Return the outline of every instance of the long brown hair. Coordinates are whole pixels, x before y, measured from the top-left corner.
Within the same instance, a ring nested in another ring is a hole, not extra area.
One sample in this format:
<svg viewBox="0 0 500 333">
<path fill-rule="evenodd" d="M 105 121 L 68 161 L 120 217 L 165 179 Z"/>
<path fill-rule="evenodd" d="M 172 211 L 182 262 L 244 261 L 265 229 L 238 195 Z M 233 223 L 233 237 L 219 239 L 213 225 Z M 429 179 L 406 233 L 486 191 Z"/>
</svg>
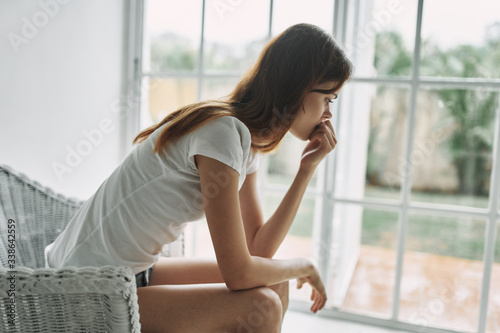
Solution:
<svg viewBox="0 0 500 333">
<path fill-rule="evenodd" d="M 316 26 L 309 24 L 298 24 L 288 28 L 266 45 L 255 64 L 243 77 L 236 86 L 233 92 L 223 99 L 205 101 L 188 105 L 177 110 L 166 117 L 159 123 L 144 130 L 135 138 L 134 143 L 142 142 L 151 134 L 166 123 L 171 122 L 162 131 L 156 141 L 154 151 L 159 154 L 169 143 L 193 131 L 209 121 L 222 116 L 234 116 L 248 126 L 252 139 L 252 150 L 264 153 L 272 151 L 277 147 L 291 126 L 307 95 L 315 85 L 333 81 L 338 84 L 331 91 L 337 90 L 349 79 L 353 71 L 353 65 L 331 35 Z"/>
</svg>

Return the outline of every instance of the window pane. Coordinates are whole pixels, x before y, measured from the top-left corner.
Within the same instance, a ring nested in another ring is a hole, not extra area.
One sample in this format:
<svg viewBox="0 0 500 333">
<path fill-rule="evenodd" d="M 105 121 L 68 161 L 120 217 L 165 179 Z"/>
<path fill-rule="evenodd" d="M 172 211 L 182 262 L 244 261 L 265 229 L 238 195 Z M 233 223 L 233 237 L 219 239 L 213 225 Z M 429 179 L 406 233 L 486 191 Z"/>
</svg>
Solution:
<svg viewBox="0 0 500 333">
<path fill-rule="evenodd" d="M 145 109 L 149 109 L 149 114 L 143 114 L 141 125 L 144 127 L 160 121 L 167 115 L 181 107 L 196 101 L 197 97 L 197 79 L 185 78 L 153 78 L 150 85 L 148 105 Z"/>
<path fill-rule="evenodd" d="M 362 212 L 361 222 L 362 220 L 361 237 L 356 233 L 351 233 L 347 231 L 350 226 L 339 225 L 333 232 L 342 231 L 337 239 L 347 244 L 339 243 L 339 249 L 343 249 L 350 243 L 355 242 L 362 245 L 359 248 L 359 256 L 356 261 L 353 273 L 348 269 L 343 272 L 337 268 L 336 274 L 344 274 L 347 278 L 352 274 L 350 281 L 346 281 L 348 287 L 344 299 L 337 300 L 343 310 L 380 317 L 390 317 L 392 312 L 393 294 L 395 278 L 395 272 L 397 241 L 398 212 L 365 208 Z M 334 209 L 342 211 L 346 214 L 355 214 L 355 210 L 359 212 L 361 208 L 351 205 L 336 205 Z M 359 220 L 351 220 L 349 216 L 342 216 L 340 224 L 346 224 L 359 223 Z M 334 283 L 332 287 L 337 289 L 339 283 Z M 337 282 L 341 279 L 333 277 L 333 282 Z M 344 255 L 339 251 L 339 257 Z"/>
<path fill-rule="evenodd" d="M 401 182 L 405 171 L 402 165 L 405 154 L 409 92 L 407 88 L 394 86 L 352 83 L 345 87 L 339 99 L 341 103 L 342 113 L 339 117 L 334 117 L 334 127 L 338 126 L 337 132 L 338 144 L 336 148 L 337 168 L 335 191 L 335 196 L 353 199 L 361 199 L 365 197 L 384 199 L 399 199 Z"/>
<path fill-rule="evenodd" d="M 240 78 L 214 78 L 206 77 L 203 79 L 202 92 L 202 100 L 211 99 L 220 99 L 230 94 L 234 89 Z"/>
<path fill-rule="evenodd" d="M 415 33 L 417 6 L 417 0 L 403 1 L 381 0 L 359 0 L 350 2 L 346 43 L 345 47 L 356 67 L 355 76 L 409 76 L 411 72 Z"/>
<path fill-rule="evenodd" d="M 316 25 L 320 27 L 330 34 L 333 30 L 333 9 L 334 1 L 328 0 L 291 1 L 287 0 L 274 0 L 272 36 L 276 36 L 289 27 L 295 24 L 302 23 L 308 23 Z"/>
<path fill-rule="evenodd" d="M 487 208 L 488 204 L 488 197 L 492 164 L 492 150 L 494 142 L 494 134 L 495 112 L 498 105 L 498 93 L 479 90 L 421 90 L 419 94 L 415 127 L 415 142 L 410 162 L 413 168 L 412 177 L 412 200 L 446 204 Z"/>
<path fill-rule="evenodd" d="M 489 303 L 488 307 L 487 330 L 488 333 L 500 333 L 500 221 L 497 221 L 497 230 L 495 252 L 494 262 L 492 268 L 490 284 Z"/>
<path fill-rule="evenodd" d="M 147 2 L 145 26 L 144 43 L 145 54 L 144 59 L 150 59 L 150 63 L 143 64 L 144 71 L 158 72 L 161 71 L 194 72 L 198 67 L 201 30 L 202 1 L 188 0 L 190 1 L 172 0 L 148 0 Z"/>
<path fill-rule="evenodd" d="M 461 331 L 475 331 L 477 326 L 479 310 L 479 301 L 483 271 L 483 265 L 482 261 L 485 230 L 485 221 L 481 219 L 461 218 L 434 215 L 410 214 L 408 222 L 408 231 L 401 286 L 400 312 L 399 319 L 415 324 L 453 329 L 457 329 Z"/>
<path fill-rule="evenodd" d="M 314 257 L 313 236 L 314 225 L 319 217 L 318 211 L 319 205 L 316 205 L 316 198 L 306 196 L 303 199 L 293 223 L 285 239 L 276 254 L 274 258 L 278 259 L 282 259 L 302 257 Z M 264 196 L 262 203 L 266 220 L 271 217 L 284 197 L 284 193 L 273 193 L 267 192 Z M 290 281 L 290 295 L 292 299 L 309 302 L 311 293 L 311 289 L 309 285 L 305 285 L 301 290 L 297 290 L 295 280 Z"/>
<path fill-rule="evenodd" d="M 204 69 L 211 72 L 233 72 L 242 73 L 248 69 L 257 59 L 264 46 L 267 41 L 269 21 L 269 0 L 239 1 L 231 1 L 207 0 L 206 5 L 204 56 Z"/>
<path fill-rule="evenodd" d="M 473 2 L 448 0 L 437 0 L 435 1 L 425 1 L 424 8 L 422 30 L 422 59 L 420 69 L 422 75 L 448 77 L 471 77 L 494 78 L 500 77 L 500 69 L 498 65 L 500 58 L 500 3 L 496 0 L 478 0 Z M 443 24 L 443 13 L 448 13 L 452 9 L 453 15 L 446 15 L 446 24 Z"/>
<path fill-rule="evenodd" d="M 292 183 L 298 171 L 300 164 L 302 153 L 307 143 L 295 138 L 292 134 L 288 132 L 281 142 L 277 150 L 269 154 L 263 155 L 261 156 L 268 159 L 267 163 L 268 169 L 266 184 L 279 185 L 284 186 L 288 188 Z M 308 188 L 314 188 L 321 185 L 317 182 L 318 174 L 318 170 L 322 167 L 318 165 L 308 185 Z"/>
<path fill-rule="evenodd" d="M 201 220 L 188 223 L 184 231 L 185 243 L 184 248 L 186 257 L 209 258 L 215 259 L 216 257 L 211 237 L 206 219 Z"/>
</svg>

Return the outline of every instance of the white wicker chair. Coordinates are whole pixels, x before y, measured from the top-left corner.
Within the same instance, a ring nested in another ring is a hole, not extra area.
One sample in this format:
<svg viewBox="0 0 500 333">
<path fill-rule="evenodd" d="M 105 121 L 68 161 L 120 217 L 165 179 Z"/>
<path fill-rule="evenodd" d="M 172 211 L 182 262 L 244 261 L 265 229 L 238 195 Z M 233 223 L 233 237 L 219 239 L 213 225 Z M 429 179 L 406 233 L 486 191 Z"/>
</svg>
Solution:
<svg viewBox="0 0 500 333">
<path fill-rule="evenodd" d="M 83 203 L 83 201 L 67 198 L 36 182 L 6 166 L 0 166 L 0 260 L 3 267 L 7 267 L 8 235 L 8 219 L 13 220 L 15 228 L 16 266 L 22 266 L 34 268 L 41 268 L 45 267 L 44 254 L 44 247 L 53 242 Z"/>
<path fill-rule="evenodd" d="M 14 272 L 0 269 L 0 332 L 19 333 L 44 332 L 89 332 L 93 333 L 108 332 L 130 332 L 139 333 L 140 329 L 135 278 L 129 267 L 105 266 L 103 267 L 67 268 L 59 270 L 51 269 L 33 269 L 19 266 Z"/>
<path fill-rule="evenodd" d="M 102 267 L 66 268 L 58 270 L 44 268 L 44 248 L 55 239 L 83 203 L 82 201 L 67 198 L 45 187 L 8 167 L 0 165 L 0 260 L 2 267 L 0 271 L 0 332 L 17 332 L 21 333 L 38 332 L 140 332 L 135 278 L 130 268 L 106 266 Z M 165 249 L 167 255 L 183 255 L 183 238 Z M 9 249 L 15 246 L 15 253 L 10 253 L 15 256 L 15 265 L 10 266 Z M 15 241 L 9 239 L 9 233 L 11 229 L 15 229 Z M 9 229 L 9 224 L 16 227 Z"/>
</svg>

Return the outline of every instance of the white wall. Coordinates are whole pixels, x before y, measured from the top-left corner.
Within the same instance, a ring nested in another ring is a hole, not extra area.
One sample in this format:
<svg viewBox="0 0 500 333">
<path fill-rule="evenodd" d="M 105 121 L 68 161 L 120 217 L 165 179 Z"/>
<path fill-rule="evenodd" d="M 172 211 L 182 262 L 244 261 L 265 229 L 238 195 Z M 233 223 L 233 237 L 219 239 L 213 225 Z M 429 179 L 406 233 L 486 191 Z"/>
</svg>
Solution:
<svg viewBox="0 0 500 333">
<path fill-rule="evenodd" d="M 115 110 L 125 89 L 126 5 L 123 0 L 18 0 L 14 1 L 0 0 L 0 164 L 6 164 L 62 194 L 83 199 L 88 198 L 121 161 L 120 142 L 122 116 Z"/>
</svg>

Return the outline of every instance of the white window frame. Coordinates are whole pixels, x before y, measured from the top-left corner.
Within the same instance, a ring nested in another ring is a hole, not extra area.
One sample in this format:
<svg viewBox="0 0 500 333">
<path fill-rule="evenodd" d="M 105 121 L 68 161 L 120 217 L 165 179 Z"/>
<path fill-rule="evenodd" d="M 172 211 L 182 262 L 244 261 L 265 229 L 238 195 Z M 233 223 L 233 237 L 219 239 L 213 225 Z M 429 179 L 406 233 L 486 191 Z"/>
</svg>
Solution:
<svg viewBox="0 0 500 333">
<path fill-rule="evenodd" d="M 436 204 L 411 202 L 410 198 L 412 185 L 411 180 L 412 167 L 411 163 L 405 168 L 401 180 L 401 201 L 366 198 L 358 200 L 341 198 L 334 195 L 335 177 L 338 162 L 333 153 L 326 159 L 318 172 L 324 186 L 319 191 L 309 188 L 304 195 L 315 197 L 321 208 L 319 229 L 314 238 L 315 248 L 322 250 L 316 254 L 322 257 L 321 274 L 325 277 L 329 275 L 331 254 L 333 209 L 335 204 L 356 204 L 363 207 L 384 209 L 388 208 L 399 212 L 397 254 L 392 315 L 390 319 L 383 319 L 352 313 L 336 308 L 323 310 L 321 315 L 366 324 L 416 332 L 458 332 L 436 328 L 419 326 L 398 320 L 401 280 L 406 240 L 408 215 L 412 212 L 429 213 L 442 213 L 452 216 L 481 218 L 487 220 L 483 261 L 483 275 L 477 332 L 482 333 L 486 332 L 488 300 L 497 229 L 497 222 L 500 218 L 499 205 L 500 183 L 500 136 L 500 110 L 498 108 L 495 115 L 495 138 L 493 150 L 493 163 L 490 187 L 488 208 L 480 208 L 449 206 Z M 235 78 L 239 75 L 216 75 L 204 73 L 203 66 L 205 11 L 207 0 L 203 0 L 200 51 L 198 72 L 194 74 L 143 73 L 142 69 L 143 57 L 143 35 L 146 0 L 132 0 L 128 3 L 128 40 L 127 51 L 125 55 L 126 69 L 127 103 L 126 114 L 121 125 L 123 142 L 122 152 L 123 156 L 131 150 L 130 143 L 138 132 L 140 127 L 141 101 L 147 98 L 147 92 L 142 86 L 143 78 L 166 77 L 198 77 L 198 99 L 202 97 L 203 82 L 204 78 L 222 77 Z M 405 159 L 410 161 L 413 153 L 414 128 L 418 90 L 422 87 L 430 87 L 435 89 L 450 88 L 487 88 L 500 90 L 500 79 L 437 78 L 419 77 L 420 63 L 421 31 L 424 0 L 418 0 L 415 40 L 412 62 L 412 73 L 409 78 L 353 77 L 350 82 L 380 84 L 396 84 L 410 89 L 410 103 L 407 123 Z M 356 9 L 360 0 L 333 0 L 334 4 L 333 34 L 342 45 L 346 40 L 347 22 L 349 3 L 354 1 Z M 286 188 L 261 183 L 258 188 L 263 192 L 276 192 L 285 193 Z M 291 309 L 308 312 L 308 305 L 302 302 L 294 301 L 290 305 Z M 273 19 L 273 0 L 270 0 L 270 12 L 268 38 L 271 38 Z M 341 104 L 335 104 L 334 112 L 341 116 L 343 110 Z M 329 173 L 325 170 L 334 170 Z"/>
</svg>

